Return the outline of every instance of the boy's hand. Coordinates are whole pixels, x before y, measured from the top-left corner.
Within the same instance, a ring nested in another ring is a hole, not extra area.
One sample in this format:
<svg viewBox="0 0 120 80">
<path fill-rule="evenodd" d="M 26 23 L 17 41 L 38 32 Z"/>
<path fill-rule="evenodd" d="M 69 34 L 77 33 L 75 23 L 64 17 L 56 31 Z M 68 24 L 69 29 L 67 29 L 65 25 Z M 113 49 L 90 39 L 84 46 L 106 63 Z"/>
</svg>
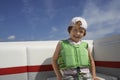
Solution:
<svg viewBox="0 0 120 80">
<path fill-rule="evenodd" d="M 58 75 L 57 80 L 63 80 L 61 76 L 59 76 Z"/>
<path fill-rule="evenodd" d="M 96 77 L 92 80 L 100 80 L 100 79 Z"/>
<path fill-rule="evenodd" d="M 57 78 L 57 80 L 62 80 L 62 78 Z"/>
</svg>

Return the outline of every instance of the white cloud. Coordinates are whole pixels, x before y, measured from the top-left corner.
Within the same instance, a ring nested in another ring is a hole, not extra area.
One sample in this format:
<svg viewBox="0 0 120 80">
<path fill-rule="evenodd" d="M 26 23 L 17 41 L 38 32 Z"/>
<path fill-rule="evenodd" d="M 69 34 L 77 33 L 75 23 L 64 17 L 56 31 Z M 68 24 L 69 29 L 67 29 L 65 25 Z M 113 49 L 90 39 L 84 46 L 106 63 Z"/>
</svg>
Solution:
<svg viewBox="0 0 120 80">
<path fill-rule="evenodd" d="M 48 17 L 49 15 L 49 18 L 53 18 L 56 12 L 54 8 L 54 5 L 53 0 L 44 0 L 45 2 L 44 1 L 46 9 L 47 10 L 45 10 Z"/>
<path fill-rule="evenodd" d="M 59 30 L 55 27 L 50 28 L 52 29 L 52 32 L 57 32 Z"/>
<path fill-rule="evenodd" d="M 16 37 L 13 35 L 12 35 L 7 38 L 10 40 L 14 40 Z"/>
<path fill-rule="evenodd" d="M 29 26 L 30 24 L 29 28 L 30 26 L 34 31 L 35 27 L 36 25 L 37 27 L 37 25 L 40 21 L 39 15 L 36 10 L 34 6 L 32 4 L 32 0 L 22 0 L 23 2 L 23 6 L 24 4 L 22 11 L 25 15 L 25 17 L 28 23 Z"/>
<path fill-rule="evenodd" d="M 94 39 L 102 37 L 108 34 L 114 33 L 113 34 L 117 31 L 117 33 L 120 28 L 119 24 L 120 26 L 119 20 L 120 22 L 120 9 L 119 11 L 120 5 L 119 0 L 111 0 L 113 1 L 109 2 L 110 3 L 103 7 L 101 6 L 103 5 L 99 6 L 95 5 L 93 1 L 89 1 L 86 5 L 86 6 L 84 10 L 83 16 L 86 17 L 88 24 L 88 29 L 92 30 L 90 31 L 89 31 L 86 37 L 92 39 Z"/>
<path fill-rule="evenodd" d="M 56 32 L 57 34 L 59 30 L 57 30 L 59 29 L 55 27 L 51 27 L 51 30 L 49 36 L 47 36 L 48 39 L 52 39 L 55 38 Z"/>
</svg>

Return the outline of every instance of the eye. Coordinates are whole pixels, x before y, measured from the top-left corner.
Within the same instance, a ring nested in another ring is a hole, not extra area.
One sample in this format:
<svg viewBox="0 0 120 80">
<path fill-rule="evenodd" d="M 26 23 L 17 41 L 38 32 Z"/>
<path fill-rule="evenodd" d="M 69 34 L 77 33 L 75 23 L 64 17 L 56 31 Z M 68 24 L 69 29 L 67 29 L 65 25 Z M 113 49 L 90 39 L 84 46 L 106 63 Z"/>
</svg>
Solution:
<svg viewBox="0 0 120 80">
<path fill-rule="evenodd" d="M 82 30 L 80 30 L 80 33 L 84 33 L 84 31 Z"/>
<path fill-rule="evenodd" d="M 75 29 L 71 29 L 75 32 L 79 31 L 76 29 Z"/>
</svg>

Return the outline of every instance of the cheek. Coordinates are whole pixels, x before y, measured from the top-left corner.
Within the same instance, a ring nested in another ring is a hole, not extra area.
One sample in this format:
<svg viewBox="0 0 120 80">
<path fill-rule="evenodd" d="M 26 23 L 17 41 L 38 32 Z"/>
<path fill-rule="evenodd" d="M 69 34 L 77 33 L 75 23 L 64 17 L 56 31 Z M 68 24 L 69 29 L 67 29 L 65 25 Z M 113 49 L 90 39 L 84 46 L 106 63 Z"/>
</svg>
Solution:
<svg viewBox="0 0 120 80">
<path fill-rule="evenodd" d="M 72 37 L 73 35 L 72 31 L 71 33 L 70 31 L 69 36 Z"/>
<path fill-rule="evenodd" d="M 72 36 L 72 33 L 69 33 L 70 36 Z"/>
</svg>

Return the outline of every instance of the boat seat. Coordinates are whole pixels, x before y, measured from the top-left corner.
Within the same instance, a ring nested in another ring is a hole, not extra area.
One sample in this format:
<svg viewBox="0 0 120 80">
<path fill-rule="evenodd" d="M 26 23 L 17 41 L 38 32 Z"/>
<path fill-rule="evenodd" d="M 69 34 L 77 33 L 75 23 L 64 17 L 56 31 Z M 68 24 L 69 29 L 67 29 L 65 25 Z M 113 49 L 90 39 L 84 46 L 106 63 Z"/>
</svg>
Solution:
<svg viewBox="0 0 120 80">
<path fill-rule="evenodd" d="M 97 77 L 101 80 L 117 80 L 117 78 L 113 76 L 105 75 L 106 74 L 97 73 Z M 56 77 L 50 77 L 48 78 L 46 79 L 48 80 L 57 80 Z"/>
</svg>

